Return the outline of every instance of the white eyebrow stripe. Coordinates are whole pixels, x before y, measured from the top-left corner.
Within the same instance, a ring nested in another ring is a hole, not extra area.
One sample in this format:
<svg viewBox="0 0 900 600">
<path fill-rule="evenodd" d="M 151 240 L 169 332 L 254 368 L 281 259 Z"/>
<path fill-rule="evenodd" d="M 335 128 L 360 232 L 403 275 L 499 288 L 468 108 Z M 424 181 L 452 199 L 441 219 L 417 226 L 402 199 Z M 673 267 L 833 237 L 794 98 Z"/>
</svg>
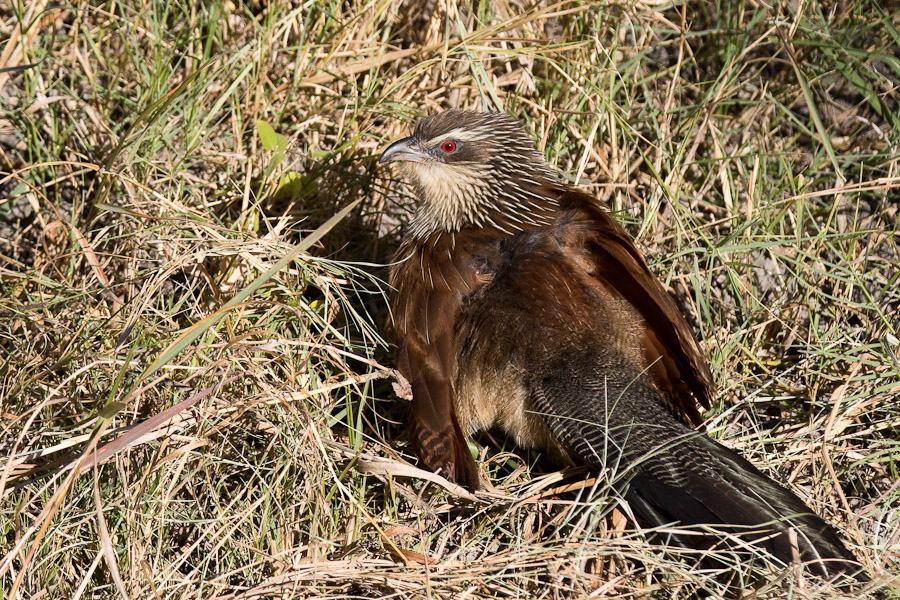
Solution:
<svg viewBox="0 0 900 600">
<path fill-rule="evenodd" d="M 456 128 L 435 138 L 437 140 L 443 140 L 452 139 L 463 142 L 470 142 L 483 138 L 486 132 L 481 128 L 477 127 L 475 128 Z"/>
</svg>

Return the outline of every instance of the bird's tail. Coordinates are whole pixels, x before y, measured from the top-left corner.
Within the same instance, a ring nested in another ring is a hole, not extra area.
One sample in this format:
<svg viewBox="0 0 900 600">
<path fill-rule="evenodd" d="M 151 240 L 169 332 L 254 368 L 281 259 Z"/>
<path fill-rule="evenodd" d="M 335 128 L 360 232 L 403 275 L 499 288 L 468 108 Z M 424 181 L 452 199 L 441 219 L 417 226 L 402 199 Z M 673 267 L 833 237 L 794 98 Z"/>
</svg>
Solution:
<svg viewBox="0 0 900 600">
<path fill-rule="evenodd" d="M 736 548 L 741 543 L 749 542 L 788 564 L 799 560 L 812 573 L 827 578 L 850 576 L 858 580 L 867 580 L 855 558 L 847 549 L 832 526 L 815 514 L 795 495 L 762 473 L 738 454 L 702 434 L 693 434 L 682 442 L 661 450 L 655 457 L 636 461 L 623 474 L 624 496 L 637 517 L 649 525 L 660 526 L 675 522 L 685 525 L 707 525 L 722 534 L 716 542 L 707 537 L 709 544 Z M 696 539 L 685 540 L 676 535 L 672 537 L 677 544 L 687 547 L 698 546 Z"/>
<path fill-rule="evenodd" d="M 648 526 L 698 526 L 697 531 L 718 531 L 701 537 L 672 535 L 675 543 L 686 548 L 725 546 L 740 553 L 740 544 L 753 543 L 788 565 L 799 559 L 811 573 L 828 578 L 848 575 L 861 582 L 868 579 L 833 527 L 811 511 L 798 497 L 759 471 L 740 455 L 678 421 L 654 387 L 640 375 L 624 379 L 625 368 L 595 369 L 596 379 L 544 378 L 534 382 L 535 409 L 544 415 L 553 434 L 570 452 L 596 470 L 612 473 L 615 486 L 622 492 L 636 518 Z M 604 375 L 611 373 L 624 376 L 621 381 L 611 381 Z M 565 372 L 549 368 L 545 373 Z"/>
</svg>

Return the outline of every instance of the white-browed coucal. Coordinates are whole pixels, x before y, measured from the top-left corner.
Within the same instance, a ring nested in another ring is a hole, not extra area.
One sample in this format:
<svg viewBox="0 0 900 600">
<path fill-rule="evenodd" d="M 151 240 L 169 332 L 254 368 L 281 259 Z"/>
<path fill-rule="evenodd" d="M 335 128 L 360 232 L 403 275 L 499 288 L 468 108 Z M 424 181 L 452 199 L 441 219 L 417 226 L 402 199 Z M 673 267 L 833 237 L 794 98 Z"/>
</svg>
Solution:
<svg viewBox="0 0 900 600">
<path fill-rule="evenodd" d="M 398 344 L 398 368 L 412 384 L 411 441 L 423 465 L 471 489 L 478 487 L 479 472 L 466 442 L 471 434 L 497 427 L 521 446 L 540 448 L 563 464 L 580 465 L 609 474 L 637 518 L 648 526 L 708 524 L 733 533 L 752 527 L 757 533 L 748 537 L 787 564 L 798 554 L 814 573 L 825 576 L 858 572 L 859 566 L 831 526 L 813 513 L 802 501 L 737 454 L 692 428 L 701 422 L 696 403 L 708 407 L 714 391 L 710 369 L 688 325 L 627 234 L 596 199 L 562 182 L 517 123 L 503 114 L 449 110 L 420 121 L 412 135 L 388 146 L 378 162 L 399 162 L 419 201 L 391 272 L 392 334 Z M 675 542 L 687 546 L 702 543 L 676 537 Z M 789 531 L 796 532 L 796 549 L 792 546 Z"/>
</svg>

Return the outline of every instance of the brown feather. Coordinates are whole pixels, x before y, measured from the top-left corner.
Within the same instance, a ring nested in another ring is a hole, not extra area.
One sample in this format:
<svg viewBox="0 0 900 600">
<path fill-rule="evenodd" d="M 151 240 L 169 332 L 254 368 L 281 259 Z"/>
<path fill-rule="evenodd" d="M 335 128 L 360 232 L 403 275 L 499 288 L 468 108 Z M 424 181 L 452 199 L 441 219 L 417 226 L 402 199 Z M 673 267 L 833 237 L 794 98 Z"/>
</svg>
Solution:
<svg viewBox="0 0 900 600">
<path fill-rule="evenodd" d="M 456 368 L 454 341 L 454 328 L 461 301 L 491 280 L 486 264 L 496 253 L 496 246 L 500 234 L 486 230 L 468 230 L 456 233 L 437 232 L 424 241 L 407 240 L 400 248 L 390 277 L 393 336 L 399 341 L 398 368 L 413 386 L 413 397 L 409 420 L 411 441 L 417 454 L 427 467 L 471 489 L 478 488 L 478 472 L 452 406 L 451 380 Z"/>
<path fill-rule="evenodd" d="M 650 270 L 639 249 L 623 229 L 594 198 L 571 188 L 558 188 L 550 192 L 556 194 L 562 210 L 569 211 L 572 223 L 581 223 L 586 230 L 584 237 L 566 250 L 584 255 L 590 264 L 586 269 L 588 274 L 612 288 L 637 309 L 645 322 L 646 330 L 642 341 L 646 364 L 642 367 L 648 370 L 653 380 L 688 422 L 698 426 L 702 422 L 695 401 L 708 408 L 715 392 L 713 380 L 708 364 L 687 323 L 670 296 Z"/>
</svg>

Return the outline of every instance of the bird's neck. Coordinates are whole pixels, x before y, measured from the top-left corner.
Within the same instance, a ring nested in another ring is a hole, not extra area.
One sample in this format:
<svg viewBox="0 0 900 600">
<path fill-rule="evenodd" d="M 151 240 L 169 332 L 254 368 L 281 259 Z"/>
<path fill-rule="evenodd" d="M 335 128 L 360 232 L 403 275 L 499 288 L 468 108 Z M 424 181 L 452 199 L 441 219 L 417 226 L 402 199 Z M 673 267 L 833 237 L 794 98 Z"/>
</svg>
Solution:
<svg viewBox="0 0 900 600">
<path fill-rule="evenodd" d="M 552 223 L 559 211 L 556 189 L 545 185 L 522 184 L 495 191 L 487 190 L 465 195 L 447 192 L 439 196 L 431 195 L 432 190 L 417 190 L 421 202 L 410 224 L 409 235 L 416 239 L 423 240 L 439 232 L 454 233 L 472 229 L 492 230 L 501 235 L 510 235 L 546 226 Z"/>
</svg>

